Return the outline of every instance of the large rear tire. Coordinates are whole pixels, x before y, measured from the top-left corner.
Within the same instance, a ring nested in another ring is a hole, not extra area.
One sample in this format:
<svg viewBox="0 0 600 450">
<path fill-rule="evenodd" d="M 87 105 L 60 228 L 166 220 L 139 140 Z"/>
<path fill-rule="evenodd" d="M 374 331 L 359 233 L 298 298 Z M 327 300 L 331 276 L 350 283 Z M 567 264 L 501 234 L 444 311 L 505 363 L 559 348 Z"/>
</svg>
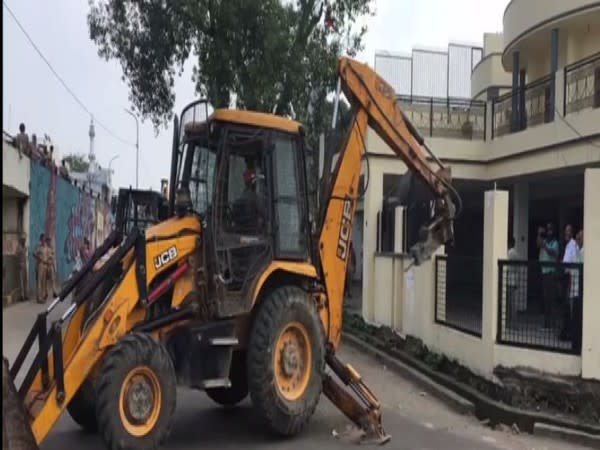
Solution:
<svg viewBox="0 0 600 450">
<path fill-rule="evenodd" d="M 246 352 L 237 351 L 233 353 L 229 378 L 231 382 L 231 388 L 220 388 L 206 389 L 207 396 L 217 404 L 227 407 L 233 407 L 245 399 L 248 395 L 248 380 L 247 375 Z"/>
<path fill-rule="evenodd" d="M 143 450 L 156 448 L 163 444 L 170 432 L 176 403 L 176 377 L 170 357 L 164 346 L 152 339 L 148 334 L 134 333 L 125 337 L 109 351 L 102 364 L 97 382 L 96 409 L 98 428 L 109 450 L 139 449 Z"/>
<path fill-rule="evenodd" d="M 250 337 L 248 353 L 248 381 L 250 394 L 257 417 L 271 430 L 280 435 L 291 436 L 300 432 L 308 422 L 317 407 L 321 394 L 324 369 L 324 339 L 323 330 L 314 304 L 303 290 L 294 286 L 275 289 L 263 301 L 254 319 Z"/>
</svg>

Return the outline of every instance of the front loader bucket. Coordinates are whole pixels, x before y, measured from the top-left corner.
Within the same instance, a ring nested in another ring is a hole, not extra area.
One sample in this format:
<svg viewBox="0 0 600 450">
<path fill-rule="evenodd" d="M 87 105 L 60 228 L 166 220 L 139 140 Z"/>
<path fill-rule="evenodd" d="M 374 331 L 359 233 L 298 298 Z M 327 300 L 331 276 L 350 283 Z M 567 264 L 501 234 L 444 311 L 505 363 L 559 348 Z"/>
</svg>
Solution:
<svg viewBox="0 0 600 450">
<path fill-rule="evenodd" d="M 2 416 L 3 428 L 2 432 L 3 444 L 2 450 L 40 450 L 34 437 L 25 409 L 17 393 L 14 381 L 10 375 L 7 359 L 3 357 L 3 373 L 2 377 L 3 389 L 3 401 Z"/>
</svg>

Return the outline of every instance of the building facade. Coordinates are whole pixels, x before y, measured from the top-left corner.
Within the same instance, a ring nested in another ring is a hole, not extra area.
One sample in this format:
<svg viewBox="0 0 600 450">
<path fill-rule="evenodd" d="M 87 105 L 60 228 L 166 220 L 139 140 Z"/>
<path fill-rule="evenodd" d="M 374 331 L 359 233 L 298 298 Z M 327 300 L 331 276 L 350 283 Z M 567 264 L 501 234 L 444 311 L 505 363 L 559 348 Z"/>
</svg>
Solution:
<svg viewBox="0 0 600 450">
<path fill-rule="evenodd" d="M 379 52 L 375 53 L 374 69 L 391 84 L 398 96 L 410 97 L 471 98 L 471 71 L 483 57 L 483 49 L 477 45 L 462 43 L 450 43 L 447 50 L 420 48 L 413 49 L 410 55 L 394 54 L 387 52 Z"/>
<path fill-rule="evenodd" d="M 508 235 L 515 237 L 518 256 L 523 262 L 522 302 L 517 307 L 519 314 L 543 306 L 529 300 L 543 296 L 532 291 L 535 281 L 526 261 L 537 261 L 536 232 L 550 221 L 561 235 L 567 223 L 579 231 L 585 223 L 595 224 L 585 206 L 591 204 L 591 184 L 595 178 L 584 173 L 600 166 L 600 4 L 596 1 L 512 0 L 505 9 L 503 34 L 484 34 L 482 56 L 473 66 L 470 77 L 470 99 L 462 99 L 445 96 L 407 96 L 400 78 L 391 81 L 400 87 L 398 101 L 405 114 L 421 132 L 431 148 L 452 171 L 453 180 L 463 199 L 463 213 L 455 223 L 456 241 L 428 266 L 432 272 L 422 276 L 419 282 L 404 273 L 411 212 L 399 211 L 385 211 L 385 204 L 406 167 L 373 131 L 369 132 L 367 145 L 368 173 L 369 182 L 359 212 L 363 259 L 361 312 L 367 320 L 394 326 L 402 333 L 425 333 L 439 325 L 451 325 L 449 319 L 440 317 L 438 306 L 447 314 L 449 309 L 438 303 L 455 287 L 444 284 L 444 292 L 439 290 L 439 277 L 461 286 L 462 309 L 470 309 L 474 325 L 458 326 L 465 332 L 488 338 L 487 350 L 496 348 L 501 336 L 498 331 L 503 325 L 489 315 L 488 290 L 503 293 L 498 276 L 498 252 L 485 254 L 491 234 L 488 213 L 495 200 L 487 201 L 486 191 L 506 191 L 506 229 L 502 237 L 505 259 Z M 497 347 L 502 362 L 509 364 L 527 360 L 540 362 L 542 370 L 581 375 L 583 366 L 588 364 L 588 374 L 599 377 L 600 361 L 581 363 L 585 346 L 560 360 L 560 365 L 546 367 L 541 362 L 553 357 L 543 351 L 520 357 L 507 353 L 504 346 Z M 402 329 L 407 317 L 414 313 L 419 298 L 432 300 L 435 310 L 428 310 L 421 327 Z M 556 348 L 550 349 L 534 331 L 524 347 L 564 352 L 556 336 Z M 496 360 L 492 359 L 483 364 L 462 353 L 458 356 L 488 376 Z M 586 242 L 593 246 L 592 239 L 600 239 L 600 230 L 586 230 Z M 493 308 L 502 311 L 497 294 Z M 429 335 L 433 348 L 441 344 Z M 595 280 L 582 280 L 586 287 Z M 493 272 L 494 282 L 485 281 Z M 591 255 L 582 266 L 592 263 Z"/>
<path fill-rule="evenodd" d="M 6 304 L 17 300 L 19 296 L 19 268 L 16 252 L 19 239 L 25 238 L 28 250 L 27 261 L 28 275 L 27 279 L 30 298 L 34 295 L 36 284 L 36 274 L 34 253 L 41 233 L 50 238 L 55 251 L 55 268 L 59 283 L 67 279 L 75 268 L 85 239 L 89 240 L 93 248 L 101 244 L 113 228 L 114 221 L 108 199 L 73 179 L 64 177 L 55 166 L 51 167 L 18 151 L 13 142 L 13 137 L 5 133 L 2 144 L 3 166 L 3 299 Z"/>
</svg>

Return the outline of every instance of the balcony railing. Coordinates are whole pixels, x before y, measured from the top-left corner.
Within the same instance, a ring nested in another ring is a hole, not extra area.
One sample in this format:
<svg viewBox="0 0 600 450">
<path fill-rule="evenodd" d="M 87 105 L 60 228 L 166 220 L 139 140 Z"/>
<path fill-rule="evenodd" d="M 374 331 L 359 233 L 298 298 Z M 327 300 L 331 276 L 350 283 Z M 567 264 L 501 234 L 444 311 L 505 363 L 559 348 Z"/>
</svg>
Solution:
<svg viewBox="0 0 600 450">
<path fill-rule="evenodd" d="M 453 138 L 471 140 L 485 140 L 486 111 L 486 104 L 482 101 L 460 99 L 405 96 L 398 96 L 398 102 L 405 115 L 424 136 Z"/>
<path fill-rule="evenodd" d="M 564 108 L 563 115 L 579 111 L 586 108 L 596 108 L 600 107 L 600 52 L 566 67 L 565 66 L 564 102 Z"/>
<path fill-rule="evenodd" d="M 554 102 L 552 94 L 552 88 L 555 82 L 554 75 L 549 75 L 526 85 L 523 89 L 509 92 L 492 100 L 492 138 L 523 130 L 528 127 L 553 121 L 554 116 Z M 517 113 L 513 115 L 513 110 L 516 104 Z"/>
</svg>

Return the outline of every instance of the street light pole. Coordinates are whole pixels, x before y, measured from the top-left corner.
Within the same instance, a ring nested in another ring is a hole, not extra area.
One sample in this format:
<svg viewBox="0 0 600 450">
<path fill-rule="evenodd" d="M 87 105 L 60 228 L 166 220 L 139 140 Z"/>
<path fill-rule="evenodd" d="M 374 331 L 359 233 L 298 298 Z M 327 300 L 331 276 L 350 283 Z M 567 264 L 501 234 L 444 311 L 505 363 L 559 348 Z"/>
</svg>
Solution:
<svg viewBox="0 0 600 450">
<path fill-rule="evenodd" d="M 108 167 L 110 173 L 111 169 L 111 165 L 113 161 L 119 157 L 119 154 L 114 155 L 111 159 L 110 159 Z"/>
<path fill-rule="evenodd" d="M 139 125 L 137 116 L 131 111 L 125 108 L 125 112 L 126 112 L 131 115 L 135 119 L 136 123 L 136 189 L 140 188 L 139 187 Z"/>
<path fill-rule="evenodd" d="M 113 191 L 112 182 L 112 177 L 113 171 L 111 168 L 112 162 L 119 157 L 119 154 L 117 154 L 113 156 L 109 161 L 108 167 L 109 181 L 110 187 L 109 185 L 110 192 L 111 196 Z"/>
<path fill-rule="evenodd" d="M 115 154 L 110 160 L 108 165 L 108 169 L 111 182 L 112 185 L 112 174 L 113 172 L 111 168 L 112 162 L 119 157 L 119 154 Z"/>
</svg>

